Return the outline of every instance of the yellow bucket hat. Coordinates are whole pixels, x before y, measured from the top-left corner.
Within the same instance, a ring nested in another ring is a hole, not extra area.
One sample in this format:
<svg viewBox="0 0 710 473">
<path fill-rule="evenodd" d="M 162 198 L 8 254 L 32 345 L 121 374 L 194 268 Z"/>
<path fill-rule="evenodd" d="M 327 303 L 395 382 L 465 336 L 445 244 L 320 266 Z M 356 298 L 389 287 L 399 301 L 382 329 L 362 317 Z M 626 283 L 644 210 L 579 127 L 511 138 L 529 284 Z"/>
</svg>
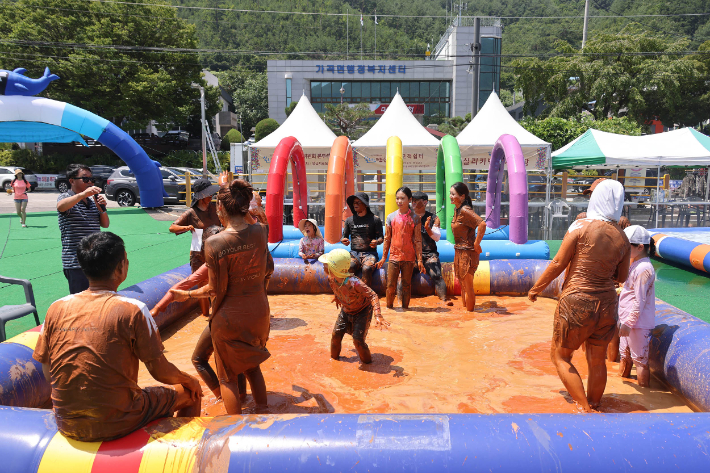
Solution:
<svg viewBox="0 0 710 473">
<path fill-rule="evenodd" d="M 353 274 L 349 272 L 351 258 L 350 253 L 346 250 L 341 248 L 339 249 L 335 249 L 326 254 L 320 256 L 318 260 L 325 265 L 327 264 L 331 273 L 336 277 L 341 278 L 346 278 L 352 276 Z"/>
</svg>

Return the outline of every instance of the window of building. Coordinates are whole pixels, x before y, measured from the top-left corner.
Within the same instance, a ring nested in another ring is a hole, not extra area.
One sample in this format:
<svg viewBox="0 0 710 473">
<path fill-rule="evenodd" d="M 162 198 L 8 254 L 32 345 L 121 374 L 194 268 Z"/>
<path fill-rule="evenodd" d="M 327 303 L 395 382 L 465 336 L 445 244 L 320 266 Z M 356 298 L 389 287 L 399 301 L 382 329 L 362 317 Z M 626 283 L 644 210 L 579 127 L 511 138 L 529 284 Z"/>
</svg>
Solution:
<svg viewBox="0 0 710 473">
<path fill-rule="evenodd" d="M 500 94 L 499 86 L 500 82 L 500 70 L 501 38 L 483 37 L 481 40 L 481 51 L 482 53 L 479 79 L 479 109 L 485 104 L 492 91 Z"/>
<path fill-rule="evenodd" d="M 287 77 L 286 82 L 286 105 L 287 107 L 291 104 L 292 100 L 292 79 Z"/>
<path fill-rule="evenodd" d="M 345 103 L 379 103 L 388 104 L 398 90 L 406 104 L 424 104 L 424 117 L 450 117 L 451 85 L 450 81 L 363 81 L 341 82 L 330 82 L 310 81 L 311 101 L 314 108 L 320 113 L 324 112 L 326 103 L 338 104 L 341 100 L 340 88 L 344 87 L 345 91 L 342 98 Z M 482 86 L 480 94 L 483 98 L 484 91 Z M 487 97 L 491 93 L 487 88 Z M 495 80 L 496 90 L 498 81 Z M 498 69 L 496 74 L 500 74 Z"/>
</svg>

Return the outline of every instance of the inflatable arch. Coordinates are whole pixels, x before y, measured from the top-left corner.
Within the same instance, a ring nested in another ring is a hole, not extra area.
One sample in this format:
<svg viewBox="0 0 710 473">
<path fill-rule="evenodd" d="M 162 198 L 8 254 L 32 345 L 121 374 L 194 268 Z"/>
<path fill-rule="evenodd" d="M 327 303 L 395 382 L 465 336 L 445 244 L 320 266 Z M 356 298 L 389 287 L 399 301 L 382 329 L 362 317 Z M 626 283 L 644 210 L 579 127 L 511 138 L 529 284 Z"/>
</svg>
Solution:
<svg viewBox="0 0 710 473">
<path fill-rule="evenodd" d="M 403 156 L 401 139 L 395 136 L 391 136 L 387 141 L 386 148 L 386 188 L 385 211 L 385 217 L 398 209 L 396 202 L 396 192 L 403 184 Z"/>
<path fill-rule="evenodd" d="M 512 243 L 523 244 L 527 242 L 528 226 L 528 190 L 526 169 L 522 150 L 516 138 L 511 135 L 505 134 L 500 136 L 495 144 L 492 152 L 487 182 L 486 201 L 486 225 L 491 228 L 496 228 L 500 227 L 501 191 L 504 174 L 504 163 L 508 166 L 510 204 L 509 215 L 509 236 Z"/>
<path fill-rule="evenodd" d="M 446 240 L 454 244 L 454 239 L 453 232 L 449 231 L 454 212 L 454 205 L 450 203 L 449 196 L 449 189 L 454 183 L 463 181 L 462 163 L 458 143 L 452 135 L 447 135 L 442 138 L 441 143 L 438 149 L 436 173 L 436 212 L 440 220 L 441 228 L 447 230 L 446 235 Z"/>
<path fill-rule="evenodd" d="M 336 243 L 340 241 L 342 234 L 342 227 L 344 220 L 353 214 L 346 202 L 346 198 L 355 193 L 353 152 L 350 141 L 346 136 L 340 136 L 335 140 L 331 149 L 326 179 L 325 216 L 325 227 L 324 240 L 329 243 Z"/>
<path fill-rule="evenodd" d="M 293 220 L 295 228 L 302 219 L 307 218 L 308 210 L 308 193 L 305 162 L 305 157 L 300 142 L 294 137 L 286 137 L 280 141 L 273 154 L 267 180 L 267 195 L 265 211 L 269 225 L 269 233 L 268 242 L 273 243 L 283 240 L 283 211 L 287 172 L 287 167 L 290 160 L 292 165 L 293 183 L 294 190 L 293 197 Z"/>
<path fill-rule="evenodd" d="M 64 142 L 77 141 L 86 144 L 79 134 L 86 136 L 97 141 L 110 149 L 124 161 L 135 175 L 140 192 L 140 201 L 142 207 L 160 207 L 164 205 L 164 190 L 160 171 L 142 148 L 128 134 L 106 119 L 70 104 L 40 97 L 0 95 L 0 131 L 3 135 L 14 136 L 17 141 L 49 141 L 48 137 L 54 137 L 53 142 Z"/>
</svg>

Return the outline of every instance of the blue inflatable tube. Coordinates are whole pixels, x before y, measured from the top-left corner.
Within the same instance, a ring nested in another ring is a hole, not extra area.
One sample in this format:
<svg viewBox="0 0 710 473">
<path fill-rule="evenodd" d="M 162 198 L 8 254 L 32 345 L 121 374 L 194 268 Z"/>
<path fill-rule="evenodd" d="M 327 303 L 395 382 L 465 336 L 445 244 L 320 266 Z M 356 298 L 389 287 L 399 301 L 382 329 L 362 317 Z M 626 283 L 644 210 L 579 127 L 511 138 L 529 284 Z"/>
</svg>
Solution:
<svg viewBox="0 0 710 473">
<path fill-rule="evenodd" d="M 486 233 L 484 236 L 484 240 L 509 240 L 509 232 L 508 234 L 509 227 L 506 225 L 496 229 L 486 228 Z M 284 225 L 283 230 L 283 241 L 292 240 L 300 240 L 303 236 L 299 229 L 291 225 Z M 441 231 L 441 240 L 446 240 L 447 230 L 442 228 Z M 324 226 L 319 226 L 322 235 L 324 233 Z"/>
<path fill-rule="evenodd" d="M 155 472 L 218 471 L 222 472 L 265 471 L 291 472 L 378 471 L 457 472 L 484 471 L 488 472 L 567 471 L 573 472 L 660 471 L 704 472 L 710 470 L 710 414 L 616 414 L 594 415 L 555 414 L 404 414 L 382 415 L 331 414 L 247 416 L 233 416 L 199 420 L 199 429 L 193 424 L 194 437 L 181 435 L 178 442 L 159 442 L 191 424 L 175 419 L 162 419 L 148 430 L 152 442 L 103 442 L 99 448 L 76 442 L 61 441 L 65 446 L 60 450 L 55 444 L 57 429 L 51 411 L 0 408 L 0 451 L 4 473 L 37 472 L 42 464 L 46 472 L 50 462 L 62 471 L 89 471 L 85 465 L 100 464 L 105 470 L 108 461 L 119 462 L 133 451 L 138 460 L 132 462 L 130 471 L 142 471 L 149 465 L 160 467 Z"/>
<path fill-rule="evenodd" d="M 509 259 L 531 259 L 548 260 L 550 254 L 548 244 L 544 241 L 529 241 L 524 244 L 516 244 L 506 240 L 484 240 L 481 244 L 483 252 L 480 256 L 480 260 Z M 274 258 L 298 258 L 299 246 L 299 240 L 290 240 L 277 243 L 269 243 L 269 248 Z M 454 245 L 443 239 L 436 243 L 441 262 L 454 262 Z M 333 244 L 325 243 L 325 252 L 340 248 L 350 251 L 350 248 L 338 243 Z M 382 244 L 377 247 L 378 256 L 382 256 Z"/>
<path fill-rule="evenodd" d="M 41 365 L 31 358 L 39 331 L 35 330 L 23 333 L 0 344 L 0 405 L 27 407 L 43 407 L 50 401 L 50 388 L 43 375 Z M 121 295 L 139 300 L 151 308 L 156 304 L 173 285 L 190 275 L 190 265 L 185 265 L 119 291 Z M 181 303 L 173 302 L 164 311 L 155 317 L 156 323 L 161 330 L 190 312 L 197 307 L 197 299 Z"/>
<path fill-rule="evenodd" d="M 656 248 L 656 256 L 662 259 L 667 260 L 678 265 L 710 273 L 710 245 L 680 238 L 671 237 L 659 232 L 652 231 L 652 235 Z"/>
</svg>

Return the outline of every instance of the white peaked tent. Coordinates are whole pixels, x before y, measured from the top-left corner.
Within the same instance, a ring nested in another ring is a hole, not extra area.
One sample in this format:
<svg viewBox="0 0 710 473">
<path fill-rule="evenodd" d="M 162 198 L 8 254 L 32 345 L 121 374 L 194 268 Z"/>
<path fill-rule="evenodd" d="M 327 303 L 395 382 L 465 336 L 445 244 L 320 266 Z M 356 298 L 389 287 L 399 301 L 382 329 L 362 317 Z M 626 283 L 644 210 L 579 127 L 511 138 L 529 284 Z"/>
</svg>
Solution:
<svg viewBox="0 0 710 473">
<path fill-rule="evenodd" d="M 331 148 L 336 136 L 323 121 L 312 106 L 304 93 L 290 115 L 279 128 L 258 142 L 251 145 L 249 149 L 251 172 L 255 173 L 268 172 L 271 158 L 275 149 L 283 138 L 293 136 L 301 143 L 305 155 L 307 168 L 327 168 Z"/>
<path fill-rule="evenodd" d="M 521 146 L 528 170 L 543 170 L 548 168 L 550 157 L 551 145 L 532 134 L 515 121 L 503 105 L 497 94 L 493 92 L 473 120 L 456 137 L 460 149 L 463 167 L 471 169 L 488 169 L 493 146 L 501 135 L 508 134 L 515 136 Z"/>
<path fill-rule="evenodd" d="M 435 168 L 439 141 L 424 128 L 409 110 L 398 92 L 397 92 L 388 108 L 373 127 L 363 136 L 352 144 L 357 154 L 357 168 L 363 170 L 384 170 L 386 165 L 386 148 L 387 140 L 392 136 L 396 136 L 402 141 L 404 169 L 412 169 Z"/>
</svg>

